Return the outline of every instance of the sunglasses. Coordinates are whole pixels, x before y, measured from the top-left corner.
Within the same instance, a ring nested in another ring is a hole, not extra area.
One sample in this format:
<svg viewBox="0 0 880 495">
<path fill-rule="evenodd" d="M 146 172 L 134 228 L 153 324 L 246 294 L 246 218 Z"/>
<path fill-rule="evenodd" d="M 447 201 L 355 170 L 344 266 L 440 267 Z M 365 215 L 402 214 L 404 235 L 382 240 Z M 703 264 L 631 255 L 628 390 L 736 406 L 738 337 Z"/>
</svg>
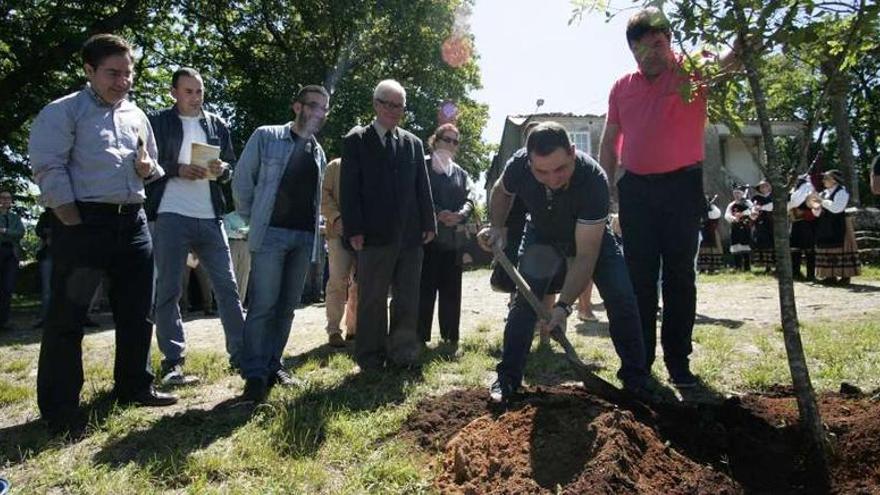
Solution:
<svg viewBox="0 0 880 495">
<path fill-rule="evenodd" d="M 458 139 L 442 136 L 444 137 L 439 137 L 438 139 L 447 143 L 450 144 L 456 145 L 456 146 L 460 144 L 460 142 Z"/>
</svg>

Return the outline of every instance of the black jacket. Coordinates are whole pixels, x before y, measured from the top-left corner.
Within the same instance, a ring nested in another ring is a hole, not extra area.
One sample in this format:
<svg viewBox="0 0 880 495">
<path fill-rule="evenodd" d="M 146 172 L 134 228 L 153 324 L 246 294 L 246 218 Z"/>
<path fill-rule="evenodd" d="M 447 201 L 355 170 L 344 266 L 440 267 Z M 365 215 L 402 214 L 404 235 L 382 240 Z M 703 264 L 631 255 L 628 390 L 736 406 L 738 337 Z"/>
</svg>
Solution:
<svg viewBox="0 0 880 495">
<path fill-rule="evenodd" d="M 147 218 L 152 221 L 156 219 L 168 179 L 178 176 L 179 167 L 178 158 L 183 138 L 183 128 L 176 106 L 150 115 L 149 119 L 157 142 L 159 164 L 166 172 L 162 178 L 147 185 L 145 207 Z M 229 182 L 236 159 L 228 126 L 220 117 L 204 110 L 200 123 L 207 137 L 207 144 L 221 147 L 220 159 L 231 165 L 216 181 L 210 181 L 211 200 L 216 217 L 220 219 L 226 212 L 226 204 L 221 185 Z"/>
<path fill-rule="evenodd" d="M 379 246 L 391 244 L 399 239 L 406 248 L 421 245 L 422 232 L 437 232 L 431 192 L 421 139 L 406 131 L 396 127 L 392 137 L 393 153 L 388 157 L 373 124 L 366 127 L 357 126 L 346 135 L 343 141 L 340 180 L 340 199 L 345 238 L 363 234 L 365 246 Z"/>
</svg>

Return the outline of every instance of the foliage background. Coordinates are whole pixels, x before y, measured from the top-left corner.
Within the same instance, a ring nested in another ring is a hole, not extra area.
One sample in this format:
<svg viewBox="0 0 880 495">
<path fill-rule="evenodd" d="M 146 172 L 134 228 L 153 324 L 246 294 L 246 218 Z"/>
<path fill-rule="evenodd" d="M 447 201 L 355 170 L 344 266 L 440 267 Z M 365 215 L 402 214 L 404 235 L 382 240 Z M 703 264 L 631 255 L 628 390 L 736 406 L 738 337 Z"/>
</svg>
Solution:
<svg viewBox="0 0 880 495">
<path fill-rule="evenodd" d="M 81 88 L 85 81 L 78 52 L 86 38 L 97 32 L 114 32 L 127 38 L 137 47 L 136 82 L 130 98 L 148 112 L 171 105 L 169 90 L 171 73 L 180 66 L 191 66 L 202 72 L 206 85 L 206 107 L 229 120 L 238 153 L 256 126 L 288 122 L 292 117 L 289 100 L 301 85 L 322 83 L 332 91 L 332 111 L 320 137 L 329 157 L 338 156 L 341 137 L 356 124 L 368 124 L 372 117 L 372 90 L 379 79 L 397 78 L 409 92 L 405 126 L 424 139 L 436 126 L 440 102 L 453 101 L 458 109 L 463 141 L 459 162 L 474 178 L 489 165 L 489 148 L 480 138 L 489 110 L 466 96 L 481 85 L 476 53 L 458 68 L 445 63 L 440 49 L 446 39 L 456 38 L 473 47 L 466 20 L 474 0 L 267 0 L 245 1 L 193 0 L 127 0 L 119 2 L 9 0 L 0 3 L 0 169 L 0 186 L 14 188 L 24 204 L 31 202 L 24 179 L 31 177 L 26 154 L 30 122 L 47 102 Z"/>
</svg>

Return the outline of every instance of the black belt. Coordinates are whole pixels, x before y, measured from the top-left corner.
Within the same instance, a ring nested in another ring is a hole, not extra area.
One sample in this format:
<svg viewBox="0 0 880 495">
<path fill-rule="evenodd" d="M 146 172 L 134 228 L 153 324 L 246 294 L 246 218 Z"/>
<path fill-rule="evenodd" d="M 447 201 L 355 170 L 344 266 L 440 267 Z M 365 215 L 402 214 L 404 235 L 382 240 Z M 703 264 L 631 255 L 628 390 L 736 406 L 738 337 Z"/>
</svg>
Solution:
<svg viewBox="0 0 880 495">
<path fill-rule="evenodd" d="M 110 203 L 88 202 L 76 202 L 77 206 L 81 213 L 85 213 L 109 215 L 129 215 L 138 213 L 142 208 L 142 203 L 134 203 L 120 204 Z"/>
<path fill-rule="evenodd" d="M 700 161 L 669 172 L 652 174 L 638 174 L 628 171 L 627 170 L 627 175 L 631 174 L 637 178 L 649 181 L 655 181 L 672 178 L 691 171 L 701 169 L 703 163 Z"/>
</svg>

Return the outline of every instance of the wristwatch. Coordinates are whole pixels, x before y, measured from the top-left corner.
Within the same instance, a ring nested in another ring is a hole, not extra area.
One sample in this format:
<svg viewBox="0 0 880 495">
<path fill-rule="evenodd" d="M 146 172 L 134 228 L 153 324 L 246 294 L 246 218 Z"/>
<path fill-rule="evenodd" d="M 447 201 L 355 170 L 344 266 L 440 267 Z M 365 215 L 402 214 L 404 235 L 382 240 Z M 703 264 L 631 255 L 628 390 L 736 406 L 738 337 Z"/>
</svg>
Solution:
<svg viewBox="0 0 880 495">
<path fill-rule="evenodd" d="M 571 304 L 566 303 L 563 301 L 559 300 L 554 304 L 554 308 L 557 307 L 561 308 L 565 311 L 567 316 L 571 315 L 573 311 Z"/>
</svg>

